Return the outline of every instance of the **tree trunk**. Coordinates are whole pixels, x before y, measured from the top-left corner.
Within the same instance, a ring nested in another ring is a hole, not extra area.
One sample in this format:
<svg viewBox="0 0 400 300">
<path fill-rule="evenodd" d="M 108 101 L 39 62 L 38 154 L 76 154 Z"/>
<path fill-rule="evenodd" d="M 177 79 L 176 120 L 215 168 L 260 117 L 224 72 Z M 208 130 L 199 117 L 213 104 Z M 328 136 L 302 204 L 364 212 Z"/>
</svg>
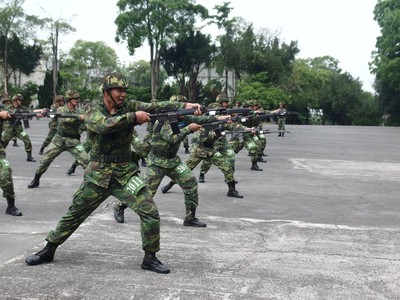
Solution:
<svg viewBox="0 0 400 300">
<path fill-rule="evenodd" d="M 156 50 L 154 59 L 151 64 L 152 71 L 151 82 L 151 91 L 152 99 L 157 99 L 157 92 L 159 79 L 160 67 L 160 55 L 158 50 Z"/>
</svg>

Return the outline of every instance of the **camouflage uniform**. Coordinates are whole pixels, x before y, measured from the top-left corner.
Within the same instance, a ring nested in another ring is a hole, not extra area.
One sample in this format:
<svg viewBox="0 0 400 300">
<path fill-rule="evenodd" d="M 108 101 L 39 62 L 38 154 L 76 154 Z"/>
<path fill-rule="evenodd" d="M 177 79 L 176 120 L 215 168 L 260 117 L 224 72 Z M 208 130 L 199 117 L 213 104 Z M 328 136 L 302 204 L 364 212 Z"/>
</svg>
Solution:
<svg viewBox="0 0 400 300">
<path fill-rule="evenodd" d="M 209 131 L 202 129 L 197 132 L 192 140 L 193 147 L 190 155 L 186 161 L 187 166 L 192 170 L 202 161 L 199 181 L 204 182 L 204 174 L 208 171 L 212 164 L 218 167 L 223 172 L 225 180 L 229 188 L 227 196 L 231 197 L 242 198 L 242 197 L 235 188 L 235 180 L 234 176 L 235 166 L 235 154 L 233 150 L 225 136 L 218 137 L 213 130 Z M 235 123 L 230 124 L 224 124 L 221 129 L 224 130 L 243 130 L 246 128 Z M 163 193 L 167 192 L 174 184 L 173 180 L 166 186 L 161 189 Z M 216 104 L 217 105 L 210 104 L 209 107 L 216 108 L 221 107 L 220 105 Z"/>
<path fill-rule="evenodd" d="M 257 135 L 252 133 L 241 133 L 233 136 L 229 141 L 233 148 L 235 153 L 237 153 L 245 147 L 248 151 L 250 156 L 252 165 L 250 170 L 261 171 L 263 170 L 258 167 L 257 163 L 259 159 L 260 151 L 261 147 L 261 143 Z M 241 124 L 249 128 L 257 128 L 261 121 L 254 112 L 253 114 L 247 117 L 245 122 Z M 252 100 L 246 100 L 242 107 L 248 107 L 252 106 L 251 103 Z"/>
<path fill-rule="evenodd" d="M 283 132 L 278 134 L 278 136 L 284 137 L 285 125 L 287 111 L 285 108 L 285 104 L 282 102 L 277 110 L 273 111 L 278 115 L 277 118 L 278 130 Z"/>
<path fill-rule="evenodd" d="M 80 135 L 84 127 L 83 121 L 79 118 L 82 113 L 82 110 L 76 107 L 69 108 L 68 103 L 64 106 L 62 106 L 57 109 L 57 113 L 62 114 L 70 114 L 77 115 L 77 118 L 58 118 L 57 132 L 53 138 L 50 145 L 41 160 L 38 167 L 35 172 L 35 176 L 32 182 L 28 186 L 28 188 L 34 188 L 39 186 L 39 179 L 46 171 L 55 158 L 59 156 L 62 152 L 67 151 L 71 154 L 80 165 L 84 168 L 89 164 L 89 156 L 84 147 L 80 141 Z M 71 90 L 67 91 L 65 99 L 68 101 L 72 101 L 72 99 L 79 99 L 79 94 L 75 91 Z"/>
<path fill-rule="evenodd" d="M 3 191 L 3 195 L 7 200 L 8 205 L 6 210 L 6 214 L 9 214 L 15 216 L 22 216 L 22 212 L 19 211 L 17 207 L 15 207 L 15 197 L 13 181 L 12 176 L 12 170 L 10 166 L 8 159 L 7 161 L 5 150 L 3 146 L 3 143 L 0 139 L 0 186 Z M 4 105 L 0 104 L 0 111 L 9 111 Z M 3 119 L 0 119 L 0 136 L 2 133 L 2 126 L 4 123 Z"/>
<path fill-rule="evenodd" d="M 32 144 L 29 136 L 24 129 L 21 121 L 14 122 L 13 120 L 9 120 L 4 122 L 2 138 L 4 147 L 5 148 L 7 147 L 10 140 L 14 137 L 16 137 L 23 141 L 27 155 L 27 161 L 35 162 L 32 156 Z M 15 113 L 17 110 L 24 111 L 30 111 L 30 109 L 24 106 L 20 105 L 19 101 L 23 101 L 23 96 L 20 94 L 16 94 L 12 99 L 15 108 L 10 110 L 11 113 Z"/>
<path fill-rule="evenodd" d="M 50 144 L 52 139 L 55 135 L 57 132 L 57 124 L 58 126 L 57 118 L 53 118 L 49 123 L 49 131 L 46 138 L 45 139 L 42 144 L 39 153 L 41 155 L 43 155 L 44 148 L 45 148 Z M 59 94 L 56 98 L 55 103 L 51 105 L 50 110 L 50 112 L 55 113 L 56 111 L 59 107 L 64 105 L 64 96 L 60 95 Z"/>
</svg>

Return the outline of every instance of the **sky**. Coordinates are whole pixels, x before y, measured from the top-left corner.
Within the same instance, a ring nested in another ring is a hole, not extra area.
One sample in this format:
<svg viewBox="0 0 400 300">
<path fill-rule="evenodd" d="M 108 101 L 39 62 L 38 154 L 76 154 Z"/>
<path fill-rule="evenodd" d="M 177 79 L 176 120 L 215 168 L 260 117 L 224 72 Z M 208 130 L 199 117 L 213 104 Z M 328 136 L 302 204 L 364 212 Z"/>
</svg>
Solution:
<svg viewBox="0 0 400 300">
<path fill-rule="evenodd" d="M 376 38 L 380 35 L 380 29 L 377 23 L 373 19 L 373 10 L 378 0 L 231 0 L 197 0 L 196 3 L 204 6 L 209 9 L 211 13 L 215 13 L 214 6 L 229 2 L 232 9 L 230 16 L 241 17 L 247 21 L 252 23 L 255 31 L 264 28 L 272 32 L 279 32 L 279 37 L 283 42 L 297 41 L 300 52 L 296 58 L 312 58 L 327 55 L 339 60 L 339 68 L 357 78 L 363 83 L 363 90 L 373 92 L 372 85 L 375 77 L 368 71 L 372 53 L 375 49 Z M 130 57 L 125 43 L 116 44 L 115 39 L 116 26 L 114 22 L 118 14 L 117 0 L 25 0 L 23 7 L 26 13 L 43 17 L 60 18 L 68 21 L 77 31 L 61 38 L 59 47 L 61 51 L 66 52 L 72 47 L 74 42 L 79 39 L 87 41 L 103 41 L 115 50 L 121 61 L 126 64 L 142 59 L 149 61 L 149 50 L 145 47 L 136 50 L 134 55 Z M 220 33 L 215 28 L 210 27 L 206 32 L 214 36 Z"/>
</svg>

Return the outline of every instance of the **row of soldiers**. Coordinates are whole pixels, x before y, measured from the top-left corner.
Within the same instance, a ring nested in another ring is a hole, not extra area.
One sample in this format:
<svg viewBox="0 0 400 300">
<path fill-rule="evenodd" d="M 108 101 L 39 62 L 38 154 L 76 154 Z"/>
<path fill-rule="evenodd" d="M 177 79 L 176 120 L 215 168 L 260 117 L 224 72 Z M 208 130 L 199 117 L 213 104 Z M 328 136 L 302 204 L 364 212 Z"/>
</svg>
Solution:
<svg viewBox="0 0 400 300">
<path fill-rule="evenodd" d="M 207 227 L 196 216 L 198 201 L 197 181 L 192 171 L 200 162 L 204 162 L 203 179 L 207 169 L 213 164 L 220 168 L 224 175 L 228 188 L 227 197 L 243 198 L 236 189 L 234 176 L 235 164 L 235 154 L 245 147 L 249 151 L 252 164 L 251 170 L 262 171 L 257 165 L 263 158 L 266 141 L 262 131 L 256 131 L 261 125 L 261 119 L 257 115 L 259 108 L 250 101 L 243 104 L 253 112 L 242 119 L 234 115 L 201 115 L 202 110 L 199 104 L 177 101 L 158 102 L 154 100 L 149 103 L 125 100 L 128 85 L 125 77 L 118 73 L 111 73 L 104 77 L 102 85 L 103 97 L 101 101 L 94 101 L 85 106 L 84 112 L 78 108 L 79 94 L 75 91 L 68 91 L 65 99 L 67 104 L 56 109 L 60 116 L 55 134 L 36 171 L 34 179 L 27 187 L 32 188 L 39 186 L 39 180 L 51 162 L 63 151 L 69 151 L 80 165 L 85 168 L 84 182 L 74 196 L 73 202 L 65 216 L 59 222 L 55 230 L 48 233 L 46 247 L 37 253 L 26 258 L 26 264 L 33 265 L 52 261 L 57 247 L 64 242 L 97 207 L 111 194 L 120 201 L 114 206 L 114 215 L 119 222 L 123 221 L 123 210 L 128 207 L 132 209 L 140 216 L 143 248 L 145 254 L 141 268 L 161 273 L 168 273 L 169 269 L 156 258 L 155 254 L 159 249 L 159 216 L 153 197 L 165 175 L 173 180 L 168 186 L 178 183 L 184 192 L 186 214 L 182 225 L 194 227 Z M 194 109 L 195 115 L 185 115 L 179 118 L 181 122 L 179 132 L 174 132 L 170 123 L 166 121 L 161 123 L 157 118 L 157 112 L 161 109 L 168 110 L 181 108 Z M 195 133 L 192 150 L 186 162 L 182 162 L 177 154 L 181 143 L 190 133 Z M 147 168 L 143 178 L 138 176 L 138 164 L 133 162 L 132 147 L 143 151 L 138 155 L 147 158 Z M 134 125 L 148 123 L 147 134 L 142 141 L 135 136 Z M 227 107 L 229 100 L 226 95 L 219 95 L 216 102 L 209 106 L 209 110 Z M 83 129 L 87 131 L 88 148 L 83 146 L 79 141 Z M 220 129 L 234 133 L 230 140 L 220 133 Z M 0 116 L 3 120 L 9 117 L 7 111 L 2 109 Z M 210 130 L 205 129 L 212 123 L 217 123 L 217 127 L 212 126 Z M 153 113 L 154 119 L 148 114 Z M 162 191 L 167 192 L 165 186 Z"/>
</svg>

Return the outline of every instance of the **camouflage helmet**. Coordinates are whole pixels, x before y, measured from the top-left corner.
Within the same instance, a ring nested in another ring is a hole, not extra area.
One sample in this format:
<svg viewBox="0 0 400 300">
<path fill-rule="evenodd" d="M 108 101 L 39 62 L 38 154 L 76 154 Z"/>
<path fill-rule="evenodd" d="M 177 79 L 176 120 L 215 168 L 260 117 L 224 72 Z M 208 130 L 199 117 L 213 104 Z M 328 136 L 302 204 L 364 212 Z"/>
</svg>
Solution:
<svg viewBox="0 0 400 300">
<path fill-rule="evenodd" d="M 230 102 L 228 96 L 225 94 L 221 94 L 216 97 L 216 102 L 222 104 L 220 103 L 226 102 Z"/>
<path fill-rule="evenodd" d="M 79 93 L 75 90 L 68 90 L 65 95 L 64 99 L 67 101 L 71 100 L 72 99 L 79 99 L 80 97 Z"/>
<path fill-rule="evenodd" d="M 187 101 L 187 98 L 185 96 L 181 95 L 174 95 L 170 97 L 169 101 L 187 102 L 185 101 Z"/>
<path fill-rule="evenodd" d="M 55 98 L 55 102 L 60 102 L 64 101 L 64 96 L 62 95 L 57 95 Z"/>
<path fill-rule="evenodd" d="M 14 101 L 18 100 L 23 101 L 23 96 L 21 94 L 17 94 L 12 97 L 12 101 Z"/>
<path fill-rule="evenodd" d="M 103 81 L 101 87 L 102 90 L 108 90 L 116 88 L 128 89 L 129 85 L 127 80 L 121 73 L 117 72 L 111 72 L 113 73 L 109 73 L 104 76 Z"/>
<path fill-rule="evenodd" d="M 2 104 L 11 103 L 11 99 L 8 97 L 4 97 L 2 100 Z"/>
<path fill-rule="evenodd" d="M 221 105 L 219 103 L 213 102 L 215 103 L 210 103 L 207 107 L 207 108 L 214 109 L 221 108 Z"/>
<path fill-rule="evenodd" d="M 252 106 L 252 100 L 245 100 L 243 103 L 243 107 L 247 107 Z"/>
<path fill-rule="evenodd" d="M 151 99 L 150 103 L 157 103 L 158 101 L 159 100 L 154 98 L 152 99 Z"/>
</svg>

